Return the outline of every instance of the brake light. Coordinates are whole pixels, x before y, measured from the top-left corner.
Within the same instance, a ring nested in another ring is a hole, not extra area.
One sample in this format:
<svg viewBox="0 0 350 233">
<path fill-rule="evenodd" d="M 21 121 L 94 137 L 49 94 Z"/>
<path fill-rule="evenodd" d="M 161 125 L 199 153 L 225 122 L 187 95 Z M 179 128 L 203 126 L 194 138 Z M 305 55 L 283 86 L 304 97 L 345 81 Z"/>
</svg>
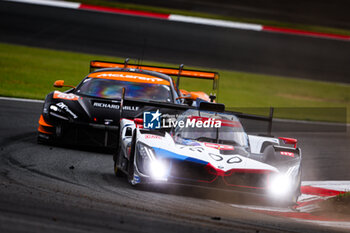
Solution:
<svg viewBox="0 0 350 233">
<path fill-rule="evenodd" d="M 280 154 L 283 155 L 291 157 L 294 157 L 294 153 L 292 152 L 281 151 Z"/>
</svg>

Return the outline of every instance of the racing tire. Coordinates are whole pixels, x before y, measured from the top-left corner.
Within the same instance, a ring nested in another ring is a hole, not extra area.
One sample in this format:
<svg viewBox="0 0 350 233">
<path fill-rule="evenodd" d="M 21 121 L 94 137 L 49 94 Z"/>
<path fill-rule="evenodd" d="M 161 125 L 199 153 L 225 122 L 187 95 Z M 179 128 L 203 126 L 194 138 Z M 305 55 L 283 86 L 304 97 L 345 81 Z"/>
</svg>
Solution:
<svg viewBox="0 0 350 233">
<path fill-rule="evenodd" d="M 121 171 L 122 170 L 118 168 L 118 166 L 120 159 L 120 155 L 121 151 L 120 146 L 118 146 L 116 151 L 113 155 L 114 167 L 114 172 L 115 176 L 120 177 L 121 177 L 125 174 Z"/>
<path fill-rule="evenodd" d="M 47 144 L 48 141 L 47 140 L 42 138 L 43 137 L 37 136 L 37 143 L 40 144 Z"/>
<path fill-rule="evenodd" d="M 37 142 L 38 144 L 42 144 L 46 145 L 53 144 L 53 139 L 49 136 L 45 134 L 43 134 L 39 132 L 37 135 Z"/>
<path fill-rule="evenodd" d="M 297 201 L 298 199 L 301 194 L 301 171 L 300 169 L 298 176 L 298 181 L 296 182 L 297 184 L 296 189 L 292 197 L 291 196 L 291 201 L 296 204 L 297 204 Z"/>
<path fill-rule="evenodd" d="M 132 182 L 134 178 L 134 168 L 135 170 L 134 164 L 134 160 L 136 152 L 136 129 L 133 131 L 133 135 L 131 145 L 130 157 L 128 163 L 128 169 L 127 173 L 128 183 L 133 186 L 135 186 L 136 185 Z"/>
<path fill-rule="evenodd" d="M 114 172 L 115 176 L 119 177 L 123 177 L 124 175 L 124 173 L 119 169 L 116 160 L 114 163 Z"/>
</svg>

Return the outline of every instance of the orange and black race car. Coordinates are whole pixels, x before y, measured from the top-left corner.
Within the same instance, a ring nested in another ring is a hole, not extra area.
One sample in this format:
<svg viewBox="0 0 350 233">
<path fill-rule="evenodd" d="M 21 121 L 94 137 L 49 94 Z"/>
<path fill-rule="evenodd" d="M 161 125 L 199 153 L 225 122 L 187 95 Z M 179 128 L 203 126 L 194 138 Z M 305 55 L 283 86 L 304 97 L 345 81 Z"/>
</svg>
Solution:
<svg viewBox="0 0 350 233">
<path fill-rule="evenodd" d="M 147 105 L 147 103 L 157 103 L 184 106 L 194 105 L 200 101 L 214 101 L 212 97 L 203 92 L 189 92 L 179 89 L 180 78 L 184 77 L 191 78 L 207 79 L 213 81 L 213 90 L 215 91 L 218 85 L 218 73 L 215 72 L 183 69 L 182 65 L 178 68 L 159 67 L 151 66 L 128 64 L 128 58 L 124 63 L 97 61 L 90 61 L 90 72 L 77 86 L 65 85 L 64 80 L 56 80 L 53 86 L 57 88 L 68 87 L 72 88 L 64 92 L 54 91 L 47 95 L 39 121 L 38 133 L 38 142 L 59 142 L 84 145 L 94 145 L 106 147 L 116 147 L 118 144 L 119 126 L 121 118 L 133 119 L 138 118 L 142 118 L 144 111 L 151 111 L 157 107 Z M 131 104 L 127 103 L 123 105 L 123 99 L 128 100 L 136 100 Z"/>
</svg>

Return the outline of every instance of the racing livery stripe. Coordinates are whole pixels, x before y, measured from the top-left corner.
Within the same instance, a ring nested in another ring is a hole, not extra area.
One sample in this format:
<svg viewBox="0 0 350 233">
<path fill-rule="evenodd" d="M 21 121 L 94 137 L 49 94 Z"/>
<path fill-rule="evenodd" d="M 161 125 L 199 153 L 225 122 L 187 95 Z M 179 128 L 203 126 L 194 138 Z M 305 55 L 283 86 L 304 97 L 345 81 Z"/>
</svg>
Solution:
<svg viewBox="0 0 350 233">
<path fill-rule="evenodd" d="M 53 99 L 62 99 L 75 101 L 79 100 L 79 96 L 75 95 L 71 93 L 67 93 L 69 94 L 62 92 L 58 91 L 54 91 Z"/>
<path fill-rule="evenodd" d="M 168 158 L 170 158 L 179 160 L 188 161 L 205 165 L 209 164 L 208 163 L 208 162 L 194 158 L 189 157 L 173 152 L 160 148 L 153 147 L 154 150 L 157 157 Z"/>
</svg>

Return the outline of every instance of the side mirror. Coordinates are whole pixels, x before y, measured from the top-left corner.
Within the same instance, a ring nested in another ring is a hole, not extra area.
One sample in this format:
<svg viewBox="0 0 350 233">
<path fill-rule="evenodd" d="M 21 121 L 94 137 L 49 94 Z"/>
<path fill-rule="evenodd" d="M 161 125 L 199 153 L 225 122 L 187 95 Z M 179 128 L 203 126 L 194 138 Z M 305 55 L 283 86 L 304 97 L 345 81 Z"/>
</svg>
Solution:
<svg viewBox="0 0 350 233">
<path fill-rule="evenodd" d="M 297 146 L 297 139 L 291 138 L 279 137 L 279 139 L 281 139 L 285 144 L 289 144 L 294 145 L 294 148 L 298 147 Z"/>
<path fill-rule="evenodd" d="M 57 88 L 67 87 L 71 87 L 71 88 L 75 89 L 75 87 L 70 85 L 64 85 L 64 80 L 57 80 L 55 81 L 53 86 Z"/>
<path fill-rule="evenodd" d="M 54 87 L 58 88 L 62 88 L 64 85 L 64 80 L 56 80 L 53 85 Z"/>
<path fill-rule="evenodd" d="M 209 98 L 210 100 L 210 102 L 215 102 L 216 96 L 217 95 L 210 94 Z"/>
</svg>

